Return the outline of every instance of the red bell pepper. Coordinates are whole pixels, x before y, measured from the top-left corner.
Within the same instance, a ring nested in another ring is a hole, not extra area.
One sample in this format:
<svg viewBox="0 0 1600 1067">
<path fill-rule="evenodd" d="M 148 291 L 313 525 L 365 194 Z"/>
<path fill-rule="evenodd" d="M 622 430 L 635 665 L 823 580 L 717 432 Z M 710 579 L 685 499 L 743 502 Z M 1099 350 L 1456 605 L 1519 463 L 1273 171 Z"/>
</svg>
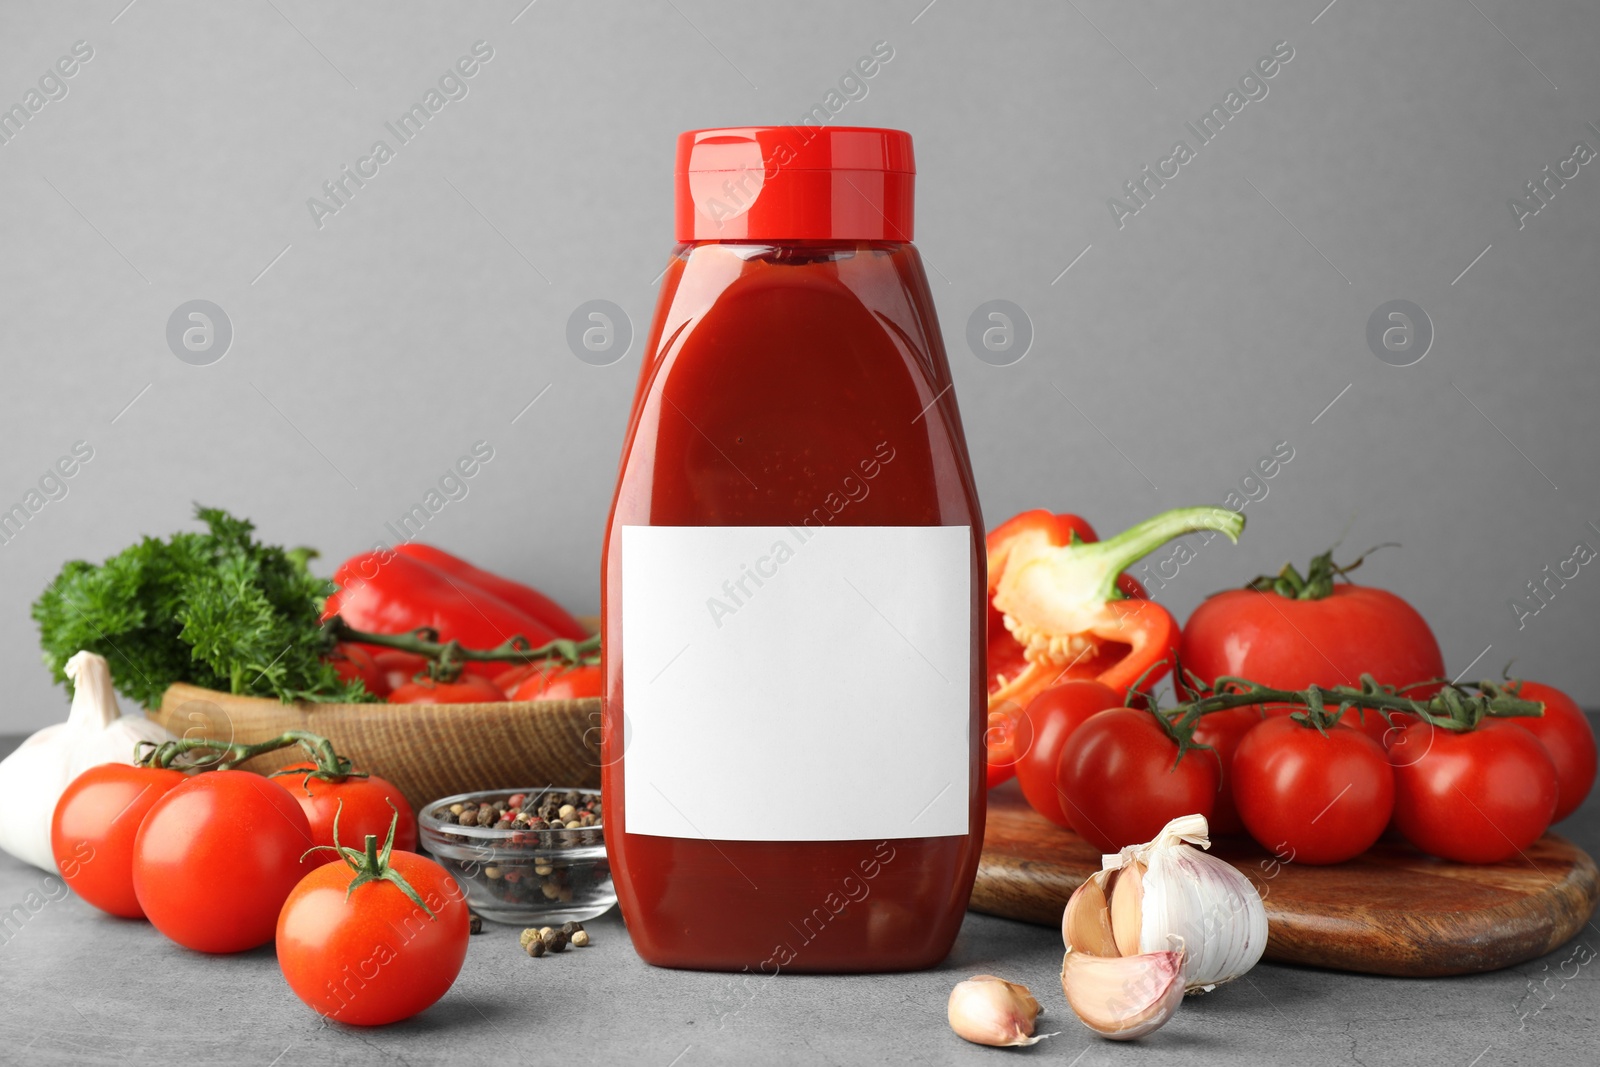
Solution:
<svg viewBox="0 0 1600 1067">
<path fill-rule="evenodd" d="M 1147 599 L 1141 586 L 1122 571 L 1170 540 L 1197 531 L 1214 530 L 1235 541 L 1244 525 L 1244 516 L 1223 507 L 1193 507 L 1167 511 L 1104 541 L 1098 541 L 1092 528 L 1080 517 L 1037 510 L 1021 513 L 988 535 L 988 596 L 989 706 L 1024 708 L 1041 691 L 1064 680 L 1092 678 L 1125 695 L 1141 677 L 1155 682 L 1171 667 L 1180 635 L 1178 623 L 1166 609 Z"/>
<path fill-rule="evenodd" d="M 396 545 L 393 552 L 421 561 L 447 573 L 467 584 L 489 592 L 543 623 L 555 637 L 581 639 L 588 636 L 589 630 L 556 602 L 535 588 L 479 568 L 468 561 L 436 547 L 418 542 L 409 542 Z"/>
<path fill-rule="evenodd" d="M 338 590 L 328 598 L 323 614 L 324 621 L 336 614 L 355 629 L 384 634 L 401 634 L 423 627 L 435 629 L 441 642 L 456 640 L 470 649 L 491 649 L 520 634 L 534 646 L 573 636 L 570 626 L 559 634 L 540 619 L 465 578 L 408 555 L 395 552 L 367 552 L 345 561 L 333 574 Z M 469 662 L 464 669 L 474 674 L 490 677 L 504 669 L 504 664 Z"/>
</svg>

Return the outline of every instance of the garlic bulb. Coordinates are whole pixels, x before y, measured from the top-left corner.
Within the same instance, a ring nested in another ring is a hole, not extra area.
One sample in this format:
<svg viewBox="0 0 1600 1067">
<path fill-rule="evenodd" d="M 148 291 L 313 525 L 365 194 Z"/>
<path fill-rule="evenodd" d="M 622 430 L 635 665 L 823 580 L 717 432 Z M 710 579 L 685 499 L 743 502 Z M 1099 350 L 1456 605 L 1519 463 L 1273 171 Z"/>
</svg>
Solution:
<svg viewBox="0 0 1600 1067">
<path fill-rule="evenodd" d="M 1260 959 L 1268 941 L 1265 906 L 1253 883 L 1236 868 L 1200 850 L 1209 847 L 1208 825 L 1204 815 L 1189 815 L 1170 821 L 1154 840 L 1102 857 L 1103 868 L 1072 895 L 1063 917 L 1063 937 L 1069 947 L 1098 956 L 1130 957 L 1166 950 L 1171 936 L 1181 937 L 1184 948 L 1183 976 L 1187 992 L 1203 992 L 1246 973 Z"/>
<path fill-rule="evenodd" d="M 955 985 L 949 999 L 946 1016 L 955 1034 L 970 1042 L 997 1047 L 1030 1046 L 1043 1038 L 1033 1035 L 1034 1021 L 1041 1012 L 1039 1004 L 1026 987 L 988 975 L 979 975 Z"/>
<path fill-rule="evenodd" d="M 69 783 L 86 768 L 103 763 L 133 761 L 136 743 L 143 740 L 160 742 L 173 739 L 170 732 L 143 717 L 123 717 L 116 698 L 107 661 L 95 653 L 81 650 L 68 661 L 64 669 L 75 685 L 68 721 L 38 730 L 0 763 L 0 848 L 27 863 L 52 872 L 56 870 L 50 839 L 51 821 L 56 802 Z"/>
</svg>

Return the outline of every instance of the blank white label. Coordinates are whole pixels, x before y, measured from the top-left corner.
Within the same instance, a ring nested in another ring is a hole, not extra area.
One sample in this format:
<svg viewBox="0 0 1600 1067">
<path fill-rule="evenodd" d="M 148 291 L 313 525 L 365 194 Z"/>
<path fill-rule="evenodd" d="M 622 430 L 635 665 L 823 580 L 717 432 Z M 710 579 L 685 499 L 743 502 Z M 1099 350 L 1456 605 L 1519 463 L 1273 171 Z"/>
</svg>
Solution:
<svg viewBox="0 0 1600 1067">
<path fill-rule="evenodd" d="M 952 836 L 967 834 L 971 733 L 971 531 L 969 527 L 623 527 L 622 534 L 626 832 L 654 836 L 762 841 L 828 841 Z"/>
</svg>

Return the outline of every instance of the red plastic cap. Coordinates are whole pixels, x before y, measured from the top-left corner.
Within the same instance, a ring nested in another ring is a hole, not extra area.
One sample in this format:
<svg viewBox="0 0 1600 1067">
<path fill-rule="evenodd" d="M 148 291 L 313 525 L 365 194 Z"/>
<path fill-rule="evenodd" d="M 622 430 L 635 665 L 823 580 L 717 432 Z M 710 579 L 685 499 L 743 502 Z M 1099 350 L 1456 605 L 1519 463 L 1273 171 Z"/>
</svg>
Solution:
<svg viewBox="0 0 1600 1067">
<path fill-rule="evenodd" d="M 677 241 L 912 240 L 915 169 L 911 136 L 903 131 L 861 127 L 776 126 L 694 130 L 679 135 L 675 176 L 675 228 Z"/>
</svg>

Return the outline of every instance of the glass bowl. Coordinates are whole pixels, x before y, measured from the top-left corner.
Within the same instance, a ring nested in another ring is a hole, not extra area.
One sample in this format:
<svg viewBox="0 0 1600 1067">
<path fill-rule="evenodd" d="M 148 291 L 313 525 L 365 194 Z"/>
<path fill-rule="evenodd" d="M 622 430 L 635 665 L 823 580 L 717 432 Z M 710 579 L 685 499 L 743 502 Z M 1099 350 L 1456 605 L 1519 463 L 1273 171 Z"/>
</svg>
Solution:
<svg viewBox="0 0 1600 1067">
<path fill-rule="evenodd" d="M 418 818 L 421 843 L 464 887 L 469 907 L 484 918 L 505 923 L 527 925 L 558 925 L 567 921 L 587 921 L 607 911 L 617 901 L 600 823 L 559 828 L 530 828 L 496 819 L 488 825 L 461 825 L 461 814 L 507 804 L 519 793 L 528 800 L 517 809 L 536 814 L 548 798 L 558 806 L 569 803 L 581 810 L 590 804 L 599 805 L 598 789 L 532 788 L 472 792 L 443 798 L 425 805 Z"/>
</svg>

